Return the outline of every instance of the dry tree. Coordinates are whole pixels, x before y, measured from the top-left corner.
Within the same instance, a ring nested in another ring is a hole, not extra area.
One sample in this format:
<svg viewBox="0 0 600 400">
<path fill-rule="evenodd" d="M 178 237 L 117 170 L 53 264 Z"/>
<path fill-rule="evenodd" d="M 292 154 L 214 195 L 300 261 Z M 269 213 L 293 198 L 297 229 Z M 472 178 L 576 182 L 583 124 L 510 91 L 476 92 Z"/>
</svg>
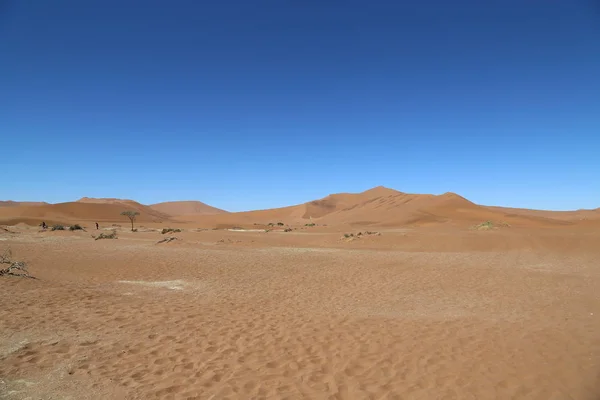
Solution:
<svg viewBox="0 0 600 400">
<path fill-rule="evenodd" d="M 29 274 L 27 268 L 27 264 L 22 261 L 16 261 L 12 260 L 12 252 L 10 248 L 7 248 L 2 255 L 0 255 L 0 276 L 8 275 L 26 277 L 31 278 L 35 278 Z M 4 265 L 9 265 L 5 268 L 1 268 Z"/>
<path fill-rule="evenodd" d="M 137 216 L 141 214 L 140 213 L 136 211 L 124 211 L 120 214 L 129 218 L 131 223 L 131 230 L 134 231 L 134 223 Z"/>
</svg>

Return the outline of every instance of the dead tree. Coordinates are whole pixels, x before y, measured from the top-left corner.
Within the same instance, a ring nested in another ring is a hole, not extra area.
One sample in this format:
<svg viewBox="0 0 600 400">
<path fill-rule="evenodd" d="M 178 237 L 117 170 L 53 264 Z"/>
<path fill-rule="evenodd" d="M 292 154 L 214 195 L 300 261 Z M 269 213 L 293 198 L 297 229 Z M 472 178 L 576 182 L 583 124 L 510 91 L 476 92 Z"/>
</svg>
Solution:
<svg viewBox="0 0 600 400">
<path fill-rule="evenodd" d="M 4 252 L 0 257 L 0 266 L 5 265 L 9 266 L 5 268 L 0 268 L 0 276 L 8 275 L 25 277 L 30 278 L 34 277 L 30 276 L 27 270 L 27 265 L 25 262 L 12 260 L 12 253 L 10 248 L 7 248 Z"/>
</svg>

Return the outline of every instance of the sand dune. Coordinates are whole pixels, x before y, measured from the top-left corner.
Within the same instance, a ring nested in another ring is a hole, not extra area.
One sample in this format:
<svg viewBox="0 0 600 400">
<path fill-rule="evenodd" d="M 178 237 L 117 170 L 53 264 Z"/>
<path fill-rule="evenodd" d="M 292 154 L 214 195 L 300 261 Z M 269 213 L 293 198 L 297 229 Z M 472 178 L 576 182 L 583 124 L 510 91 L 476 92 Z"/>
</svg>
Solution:
<svg viewBox="0 0 600 400">
<path fill-rule="evenodd" d="M 197 201 L 167 202 L 146 206 L 132 200 L 109 198 L 82 198 L 76 202 L 33 206 L 23 203 L 0 207 L 0 222 L 9 223 L 25 222 L 39 224 L 40 218 L 56 221 L 117 221 L 121 211 L 129 209 L 140 212 L 139 221 L 188 225 L 192 224 L 202 227 L 224 228 L 239 227 L 247 228 L 281 222 L 287 225 L 303 225 L 310 222 L 332 226 L 413 227 L 451 224 L 466 227 L 486 221 L 514 226 L 531 227 L 553 227 L 584 223 L 588 225 L 600 223 L 600 209 L 562 212 L 516 209 L 478 205 L 455 193 L 445 193 L 440 195 L 422 194 L 409 194 L 380 186 L 360 193 L 345 193 L 333 194 L 320 199 L 292 206 L 272 209 L 230 213 Z"/>
<path fill-rule="evenodd" d="M 18 259 L 28 262 L 35 280 L 0 275 L 0 338 L 0 397 L 14 398 L 141 399 L 483 399 L 597 399 L 600 392 L 599 300 L 597 296 L 600 222 L 594 209 L 564 213 L 480 206 L 454 193 L 437 195 L 404 193 L 379 187 L 364 192 L 335 194 L 310 202 L 283 208 L 236 213 L 172 216 L 131 200 L 86 198 L 71 203 L 0 206 L 0 223 L 21 224 L 0 229 L 0 252 L 9 245 Z M 117 239 L 95 241 L 87 231 L 40 231 L 36 226 L 40 222 L 121 221 Z M 149 227 L 132 233 L 120 212 L 129 209 L 141 212 L 138 220 Z M 473 229 L 474 225 L 488 220 L 500 224 L 498 229 Z M 289 225 L 290 231 L 264 229 L 269 222 Z M 161 234 L 164 226 L 182 226 L 183 232 Z M 252 227 L 248 232 L 196 228 Z M 166 204 L 177 212 L 195 204 Z M 362 234 L 373 226 L 379 234 Z M 168 243 L 159 243 L 165 238 L 178 238 Z M 304 226 L 312 220 L 317 227 Z"/>
<path fill-rule="evenodd" d="M 573 220 L 561 218 L 561 214 L 523 210 L 517 213 L 506 209 L 478 205 L 455 193 L 445 193 L 441 195 L 419 194 L 409 194 L 382 187 L 378 187 L 361 193 L 350 193 L 332 194 L 321 199 L 290 207 L 208 216 L 186 216 L 177 219 L 183 222 L 186 221 L 205 226 L 224 227 L 239 226 L 246 227 L 280 221 L 286 224 L 302 224 L 310 222 L 329 225 L 388 227 L 417 226 L 429 226 L 439 224 L 455 224 L 463 226 L 469 226 L 489 220 L 499 224 L 507 224 L 515 226 L 562 226 L 573 222 Z"/>
<path fill-rule="evenodd" d="M 42 202 L 26 202 L 28 201 L 23 202 L 8 200 L 6 201 L 0 201 L 0 207 L 6 207 L 27 206 L 33 206 L 46 205 L 50 203 Z"/>
<path fill-rule="evenodd" d="M 129 199 L 109 198 L 97 198 L 83 197 L 79 199 L 75 202 L 81 203 L 100 204 L 112 204 L 133 203 L 138 203 L 133 200 Z"/>
<path fill-rule="evenodd" d="M 600 208 L 588 210 L 583 209 L 570 211 L 555 211 L 539 210 L 523 209 L 492 206 L 487 206 L 488 209 L 501 212 L 510 215 L 521 215 L 554 219 L 557 220 L 573 221 L 592 220 L 596 220 L 600 219 Z"/>
<path fill-rule="evenodd" d="M 227 211 L 208 205 L 199 201 L 172 201 L 170 202 L 163 202 L 150 205 L 151 208 L 164 214 L 172 216 L 212 215 L 228 213 Z"/>
<path fill-rule="evenodd" d="M 126 218 L 119 214 L 123 211 L 132 210 L 140 213 L 136 220 L 140 222 L 157 222 L 169 220 L 169 216 L 161 213 L 148 207 L 132 201 L 122 201 L 120 202 L 94 203 L 95 202 L 72 202 L 53 204 L 49 204 L 38 206 L 23 206 L 0 208 L 0 223 L 9 224 L 15 224 L 20 222 L 31 223 L 38 226 L 41 221 L 61 223 L 74 223 L 86 221 L 111 222 L 120 221 L 127 222 Z"/>
</svg>

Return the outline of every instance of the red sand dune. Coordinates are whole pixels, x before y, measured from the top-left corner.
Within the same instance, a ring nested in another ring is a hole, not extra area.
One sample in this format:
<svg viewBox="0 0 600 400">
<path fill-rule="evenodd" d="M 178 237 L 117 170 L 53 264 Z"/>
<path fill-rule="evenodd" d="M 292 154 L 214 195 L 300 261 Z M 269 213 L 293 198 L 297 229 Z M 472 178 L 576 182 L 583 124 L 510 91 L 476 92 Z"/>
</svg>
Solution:
<svg viewBox="0 0 600 400">
<path fill-rule="evenodd" d="M 21 206 L 0 208 L 0 222 L 6 224 L 12 224 L 22 222 L 30 224 L 37 225 L 42 221 L 49 223 L 66 223 L 86 221 L 111 222 L 121 221 L 126 222 L 128 221 L 125 217 L 121 216 L 121 212 L 129 210 L 140 212 L 135 221 L 142 222 L 160 222 L 170 219 L 168 216 L 141 204 L 133 201 L 129 201 L 98 203 L 85 201 L 83 202 L 70 202 L 37 206 Z"/>
<path fill-rule="evenodd" d="M 211 215 L 229 213 L 226 211 L 198 201 L 172 201 L 170 202 L 163 202 L 150 205 L 151 208 L 162 213 L 172 216 L 199 215 Z"/>
<path fill-rule="evenodd" d="M 595 220 L 600 219 L 600 208 L 592 209 L 584 209 L 569 211 L 559 211 L 539 210 L 523 209 L 503 207 L 493 206 L 487 206 L 488 209 L 501 212 L 510 215 L 522 215 L 539 217 L 550 218 L 559 220 L 572 221 Z"/>
<path fill-rule="evenodd" d="M 575 223 L 577 219 L 569 219 L 561 218 L 562 214 L 550 212 L 540 212 L 533 210 L 522 210 L 518 213 L 495 207 L 480 206 L 454 193 L 446 193 L 441 195 L 419 194 L 409 194 L 382 187 L 378 187 L 359 193 L 349 193 L 333 194 L 321 199 L 294 206 L 274 209 L 234 213 L 222 215 L 189 217 L 185 220 L 208 226 L 223 227 L 239 226 L 248 227 L 255 224 L 264 224 L 281 221 L 287 224 L 301 224 L 311 221 L 319 224 L 367 226 L 382 227 L 419 226 L 448 223 L 457 225 L 468 226 L 490 220 L 497 223 L 506 223 L 513 226 L 548 227 L 565 225 Z M 600 216 L 600 212 L 594 211 L 595 215 Z M 183 217 L 178 220 L 184 221 Z"/>
<path fill-rule="evenodd" d="M 20 204 L 0 208 L 0 223 L 15 223 L 22 222 L 38 224 L 40 219 L 52 221 L 121 221 L 120 213 L 125 210 L 140 211 L 139 222 L 169 222 L 221 228 L 240 226 L 245 228 L 280 222 L 287 224 L 304 224 L 311 221 L 320 225 L 339 226 L 362 226 L 385 227 L 420 226 L 447 224 L 466 227 L 486 221 L 525 227 L 548 227 L 578 224 L 593 225 L 600 222 L 600 209 L 560 212 L 504 208 L 478 205 L 454 193 L 446 193 L 441 195 L 421 194 L 408 194 L 380 186 L 360 193 L 346 193 L 334 194 L 302 204 L 281 208 L 232 213 L 195 201 L 167 202 L 146 206 L 131 200 L 108 198 L 83 198 L 76 202 L 40 205 L 36 206 Z"/>
<path fill-rule="evenodd" d="M 43 202 L 23 202 L 8 200 L 6 201 L 0 201 L 0 207 L 6 207 L 27 206 L 33 206 L 46 205 L 49 203 Z"/>
</svg>

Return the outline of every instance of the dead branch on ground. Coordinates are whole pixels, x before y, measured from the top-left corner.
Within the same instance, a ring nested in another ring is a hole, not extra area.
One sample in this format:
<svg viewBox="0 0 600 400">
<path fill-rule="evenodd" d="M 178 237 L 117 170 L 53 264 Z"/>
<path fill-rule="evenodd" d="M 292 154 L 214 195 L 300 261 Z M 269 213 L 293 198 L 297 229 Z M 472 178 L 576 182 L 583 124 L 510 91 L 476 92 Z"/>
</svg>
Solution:
<svg viewBox="0 0 600 400">
<path fill-rule="evenodd" d="M 27 264 L 22 261 L 16 261 L 12 260 L 12 251 L 8 247 L 0 257 L 0 264 L 5 264 L 9 266 L 5 268 L 0 268 L 0 276 L 8 275 L 25 277 L 30 278 L 35 278 L 28 274 L 27 268 Z"/>
</svg>

